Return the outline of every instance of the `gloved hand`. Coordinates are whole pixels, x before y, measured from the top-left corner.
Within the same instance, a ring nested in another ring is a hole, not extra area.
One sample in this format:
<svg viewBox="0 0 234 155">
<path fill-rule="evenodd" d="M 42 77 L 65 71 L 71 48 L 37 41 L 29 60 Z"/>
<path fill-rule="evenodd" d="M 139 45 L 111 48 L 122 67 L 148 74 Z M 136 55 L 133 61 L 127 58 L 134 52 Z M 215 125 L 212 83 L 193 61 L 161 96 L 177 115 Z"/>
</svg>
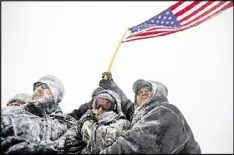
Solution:
<svg viewBox="0 0 234 155">
<path fill-rule="evenodd" d="M 109 73 L 107 72 L 102 73 L 105 75 L 106 74 L 108 78 L 105 81 L 104 76 L 102 76 L 102 80 L 100 80 L 99 85 L 100 86 L 104 88 L 105 89 L 109 89 L 115 92 L 120 96 L 121 100 L 121 104 L 123 113 L 126 115 L 129 120 L 131 119 L 133 111 L 134 111 L 133 109 L 134 105 L 131 100 L 129 100 L 125 94 L 115 82 L 112 77 L 112 75 L 109 71 Z"/>
<path fill-rule="evenodd" d="M 102 75 L 102 79 L 109 81 L 113 81 L 112 74 L 111 72 L 103 72 Z M 104 79 L 105 75 L 107 76 L 107 79 Z"/>
<path fill-rule="evenodd" d="M 66 154 L 80 154 L 83 149 L 85 148 L 85 144 L 84 141 L 83 141 L 79 139 L 71 139 L 69 138 L 65 140 L 65 144 L 64 149 Z"/>
<path fill-rule="evenodd" d="M 112 89 L 110 88 L 114 86 L 115 85 L 116 85 L 112 77 L 112 76 L 111 72 L 106 72 L 102 73 L 102 78 L 99 83 L 99 86 L 105 89 Z M 105 75 L 107 75 L 107 79 L 104 79 Z"/>
<path fill-rule="evenodd" d="M 44 109 L 37 107 L 35 102 L 28 102 L 25 106 L 24 104 L 24 109 L 27 111 L 40 117 L 43 117 L 46 113 L 46 111 Z"/>
</svg>

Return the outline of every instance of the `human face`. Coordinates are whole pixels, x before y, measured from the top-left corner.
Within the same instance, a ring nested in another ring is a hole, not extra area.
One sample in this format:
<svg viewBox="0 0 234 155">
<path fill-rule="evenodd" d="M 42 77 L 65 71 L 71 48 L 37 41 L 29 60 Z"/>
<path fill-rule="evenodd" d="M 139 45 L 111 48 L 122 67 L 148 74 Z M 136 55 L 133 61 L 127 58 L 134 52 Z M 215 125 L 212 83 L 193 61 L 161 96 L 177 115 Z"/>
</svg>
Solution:
<svg viewBox="0 0 234 155">
<path fill-rule="evenodd" d="M 109 100 L 105 99 L 98 99 L 96 102 L 96 106 L 94 107 L 98 110 L 98 114 L 101 114 L 107 111 L 110 111 L 111 109 L 111 102 Z"/>
<path fill-rule="evenodd" d="M 52 94 L 48 86 L 44 83 L 40 83 L 37 85 L 36 86 L 35 92 L 34 90 L 32 97 L 32 100 L 36 100 L 41 99 L 48 98 L 50 94 L 51 95 Z"/>
<path fill-rule="evenodd" d="M 14 100 L 16 101 L 13 101 L 6 106 L 21 106 L 25 104 L 25 102 L 18 100 Z"/>
<path fill-rule="evenodd" d="M 148 98 L 151 92 L 149 87 L 144 87 L 140 89 L 137 94 L 137 103 L 139 104 L 143 104 Z"/>
</svg>

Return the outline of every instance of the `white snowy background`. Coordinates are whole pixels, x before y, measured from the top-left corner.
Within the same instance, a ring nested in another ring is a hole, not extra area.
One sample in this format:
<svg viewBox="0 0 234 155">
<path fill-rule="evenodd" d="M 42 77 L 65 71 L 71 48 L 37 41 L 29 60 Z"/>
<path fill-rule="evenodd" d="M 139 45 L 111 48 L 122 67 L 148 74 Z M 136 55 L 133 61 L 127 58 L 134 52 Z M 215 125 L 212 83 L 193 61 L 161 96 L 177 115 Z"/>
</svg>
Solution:
<svg viewBox="0 0 234 155">
<path fill-rule="evenodd" d="M 51 74 L 61 79 L 65 86 L 65 96 L 60 105 L 63 111 L 67 113 L 78 107 L 82 104 L 90 100 L 92 92 L 98 85 L 102 72 L 106 71 L 118 42 L 127 28 L 138 24 L 154 16 L 169 7 L 175 2 L 2 2 L 1 14 L 2 28 L 1 64 L 2 68 L 1 106 L 5 108 L 7 100 L 17 93 L 32 93 L 32 86 L 34 82 L 44 75 Z M 168 98 L 170 103 L 174 104 L 182 111 L 192 130 L 196 139 L 200 145 L 203 153 L 233 153 L 233 7 L 212 19 L 194 28 L 168 36 L 137 41 L 122 44 L 112 67 L 113 78 L 129 98 L 133 100 L 132 84 L 138 79 L 155 80 L 164 83 L 169 91 Z"/>
</svg>

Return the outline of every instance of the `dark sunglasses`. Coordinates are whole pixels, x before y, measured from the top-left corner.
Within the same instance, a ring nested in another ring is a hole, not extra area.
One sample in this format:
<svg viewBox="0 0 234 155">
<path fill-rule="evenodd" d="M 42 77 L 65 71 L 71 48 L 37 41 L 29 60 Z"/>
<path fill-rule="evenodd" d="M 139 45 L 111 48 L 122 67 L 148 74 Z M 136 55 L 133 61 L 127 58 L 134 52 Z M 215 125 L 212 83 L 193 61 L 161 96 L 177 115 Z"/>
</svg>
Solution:
<svg viewBox="0 0 234 155">
<path fill-rule="evenodd" d="M 48 85 L 44 83 L 38 83 L 35 85 L 35 89 L 39 87 L 39 86 L 43 89 L 49 89 Z"/>
<path fill-rule="evenodd" d="M 96 102 L 96 107 L 98 110 L 101 106 L 102 108 L 102 109 L 106 111 L 110 111 L 112 108 L 110 101 L 103 99 L 98 99 Z"/>
</svg>

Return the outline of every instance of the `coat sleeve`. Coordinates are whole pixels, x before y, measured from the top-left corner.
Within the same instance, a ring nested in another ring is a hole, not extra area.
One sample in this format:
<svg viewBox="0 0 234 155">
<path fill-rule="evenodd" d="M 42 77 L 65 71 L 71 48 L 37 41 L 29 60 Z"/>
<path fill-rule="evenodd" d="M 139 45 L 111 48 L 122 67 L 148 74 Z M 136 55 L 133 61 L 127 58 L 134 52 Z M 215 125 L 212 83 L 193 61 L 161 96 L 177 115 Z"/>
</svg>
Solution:
<svg viewBox="0 0 234 155">
<path fill-rule="evenodd" d="M 92 99 L 90 102 L 82 104 L 78 109 L 75 109 L 70 113 L 67 114 L 73 117 L 77 120 L 79 120 L 88 109 L 91 109 L 92 103 Z"/>
<path fill-rule="evenodd" d="M 128 120 L 131 120 L 132 114 L 133 116 L 134 108 L 134 104 L 130 99 L 129 100 L 125 94 L 120 88 L 113 80 L 110 88 L 110 89 L 115 92 L 120 96 L 121 102 L 121 107 L 122 111 Z"/>
<path fill-rule="evenodd" d="M 64 154 L 65 140 L 69 139 L 76 140 L 81 140 L 81 136 L 79 133 L 78 125 L 76 124 L 74 124 L 71 128 L 67 130 L 65 134 L 64 134 L 58 139 L 54 141 L 48 140 L 44 140 L 36 142 L 29 142 L 25 141 L 21 143 L 18 143 L 10 147 L 6 152 L 6 154 L 12 153 L 14 154 L 23 153 L 21 152 L 28 154 L 26 153 L 33 154 Z"/>
<path fill-rule="evenodd" d="M 18 143 L 14 145 L 13 145 L 4 153 L 9 154 L 17 154 L 21 153 L 28 154 L 62 154 L 63 152 L 60 153 L 60 147 L 63 148 L 64 146 L 63 147 L 64 141 L 62 144 L 60 140 L 55 141 L 51 141 L 50 140 L 46 141 L 32 142 L 32 143 L 24 141 L 26 142 L 24 142 Z"/>
<path fill-rule="evenodd" d="M 169 109 L 162 106 L 158 108 L 151 110 L 148 114 L 144 115 L 133 127 L 122 136 L 117 139 L 115 143 L 108 147 L 104 150 L 99 153 L 102 154 L 114 154 L 112 153 L 121 154 L 129 154 L 133 153 L 150 154 L 168 154 L 175 153 L 182 149 L 186 143 L 188 139 L 187 133 L 185 128 L 184 123 L 174 112 Z"/>
</svg>

